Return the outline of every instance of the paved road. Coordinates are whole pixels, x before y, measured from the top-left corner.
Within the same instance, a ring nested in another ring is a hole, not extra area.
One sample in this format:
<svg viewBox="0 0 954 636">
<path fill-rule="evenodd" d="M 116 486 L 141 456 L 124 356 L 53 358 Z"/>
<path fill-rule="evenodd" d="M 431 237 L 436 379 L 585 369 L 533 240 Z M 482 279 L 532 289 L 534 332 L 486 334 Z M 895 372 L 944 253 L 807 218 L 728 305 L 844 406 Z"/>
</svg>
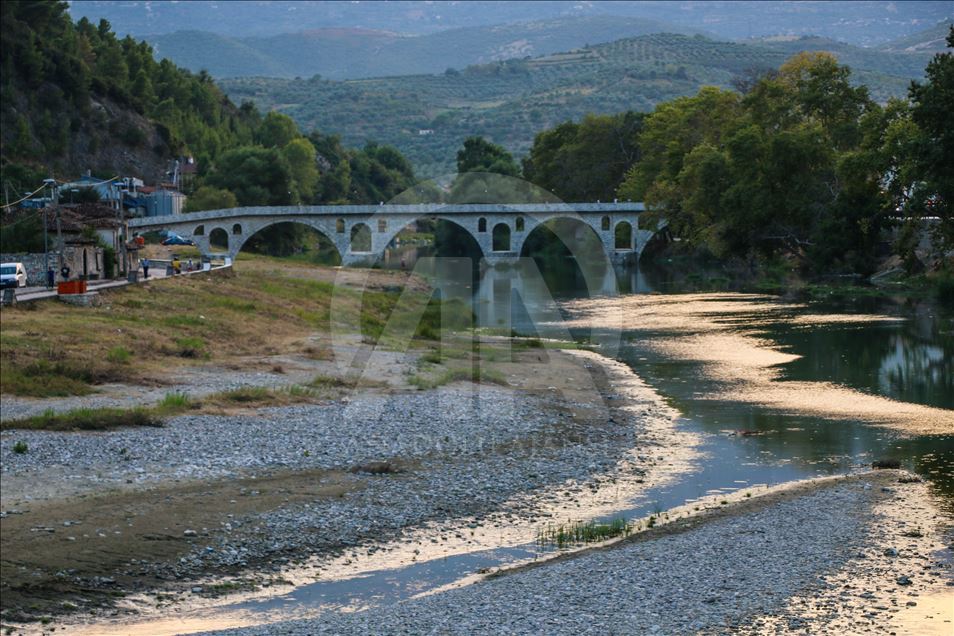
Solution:
<svg viewBox="0 0 954 636">
<path fill-rule="evenodd" d="M 52 298 L 57 296 L 57 291 L 48 289 L 44 286 L 27 286 L 29 287 L 18 288 L 16 292 L 16 297 L 18 302 L 37 300 L 47 298 Z M 131 283 L 123 279 L 117 280 L 100 280 L 88 281 L 88 290 L 92 291 L 125 286 Z M 161 267 L 150 268 L 149 281 L 166 278 L 165 266 Z M 181 275 L 187 275 L 191 273 L 197 273 L 202 270 L 197 270 L 193 272 L 185 272 Z M 140 273 L 139 283 L 145 282 Z M 212 269 L 218 269 L 217 266 Z"/>
</svg>

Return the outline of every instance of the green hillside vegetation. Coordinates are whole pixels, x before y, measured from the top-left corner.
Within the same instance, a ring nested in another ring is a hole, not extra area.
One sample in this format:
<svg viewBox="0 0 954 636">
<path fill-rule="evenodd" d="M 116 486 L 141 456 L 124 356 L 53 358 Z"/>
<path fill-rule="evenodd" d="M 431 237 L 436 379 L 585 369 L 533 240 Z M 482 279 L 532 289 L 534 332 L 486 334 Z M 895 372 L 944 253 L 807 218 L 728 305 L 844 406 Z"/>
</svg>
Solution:
<svg viewBox="0 0 954 636">
<path fill-rule="evenodd" d="M 370 138 L 399 148 L 414 164 L 419 175 L 434 176 L 453 171 L 455 150 L 467 136 L 480 135 L 502 145 L 517 156 L 525 156 L 537 131 L 590 113 L 605 114 L 629 111 L 651 111 L 657 104 L 681 96 L 694 94 L 702 85 L 729 86 L 752 70 L 778 68 L 794 51 L 832 47 L 838 57 L 851 59 L 860 79 L 867 82 L 875 101 L 903 95 L 910 80 L 921 77 L 929 56 L 871 51 L 816 38 L 792 41 L 744 44 L 716 41 L 697 35 L 655 34 L 529 59 L 510 60 L 432 75 L 375 78 L 340 82 L 321 79 L 295 80 L 268 78 L 237 78 L 219 82 L 233 99 L 251 99 L 264 109 L 276 108 L 292 116 L 302 127 L 337 131 L 346 144 L 360 145 Z"/>
<path fill-rule="evenodd" d="M 563 19 L 454 29 L 416 36 L 364 29 L 320 29 L 263 37 L 230 37 L 210 32 L 184 31 L 146 37 L 158 53 L 193 71 L 205 70 L 216 77 L 266 76 L 287 78 L 320 76 L 335 80 L 402 75 L 431 74 L 487 62 L 541 55 L 657 32 L 696 33 L 696 30 L 641 18 L 595 15 Z"/>
<path fill-rule="evenodd" d="M 927 52 L 932 53 L 941 52 L 947 47 L 946 36 L 953 22 L 949 18 L 928 29 L 892 40 L 877 47 L 879 51 L 896 52 Z"/>
<path fill-rule="evenodd" d="M 237 109 L 206 74 L 193 75 L 166 60 L 156 61 L 149 46 L 130 38 L 118 39 L 105 19 L 96 26 L 83 18 L 75 24 L 69 18 L 65 3 L 10 0 L 0 8 L 3 78 L 0 87 L 3 176 L 17 193 L 34 185 L 37 173 L 77 174 L 86 168 L 110 176 L 119 172 L 134 173 L 153 180 L 165 171 L 168 159 L 184 152 L 198 156 L 201 166 L 225 148 L 250 142 L 259 116 L 251 105 Z"/>
</svg>

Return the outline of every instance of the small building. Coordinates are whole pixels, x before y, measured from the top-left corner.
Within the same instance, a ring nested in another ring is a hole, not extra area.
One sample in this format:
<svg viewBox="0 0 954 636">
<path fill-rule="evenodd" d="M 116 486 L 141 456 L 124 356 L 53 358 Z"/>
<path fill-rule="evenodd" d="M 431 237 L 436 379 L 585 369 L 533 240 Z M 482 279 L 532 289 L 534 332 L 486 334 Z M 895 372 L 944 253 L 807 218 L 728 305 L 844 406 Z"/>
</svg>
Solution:
<svg viewBox="0 0 954 636">
<path fill-rule="evenodd" d="M 186 196 L 180 192 L 164 185 L 156 187 L 144 186 L 140 191 L 139 199 L 142 202 L 143 216 L 161 216 L 181 214 L 185 206 Z"/>
</svg>

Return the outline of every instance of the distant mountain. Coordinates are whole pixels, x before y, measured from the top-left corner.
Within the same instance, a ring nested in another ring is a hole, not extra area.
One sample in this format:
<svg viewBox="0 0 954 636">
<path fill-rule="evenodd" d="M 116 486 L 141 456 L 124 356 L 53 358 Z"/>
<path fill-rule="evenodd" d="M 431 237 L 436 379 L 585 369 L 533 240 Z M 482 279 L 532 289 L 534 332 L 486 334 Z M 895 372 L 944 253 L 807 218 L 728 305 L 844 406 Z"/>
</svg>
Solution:
<svg viewBox="0 0 954 636">
<path fill-rule="evenodd" d="M 216 77 L 267 76 L 278 77 L 311 77 L 316 74 L 329 79 L 347 79 L 442 72 L 449 68 L 460 69 L 470 65 L 530 56 L 536 56 L 657 32 L 672 32 L 693 34 L 697 31 L 653 20 L 596 15 L 546 21 L 455 29 L 419 36 L 409 36 L 378 30 L 334 28 L 320 29 L 267 37 L 231 38 L 206 32 L 186 31 L 147 37 L 158 54 L 195 71 L 204 69 Z"/>
<path fill-rule="evenodd" d="M 348 0 L 325 0 L 271 1 L 267 0 L 163 2 L 144 0 L 86 0 L 70 4 L 75 19 L 84 16 L 91 20 L 108 19 L 116 32 L 141 37 L 187 30 L 205 31 L 229 37 L 265 37 L 306 30 L 332 28 L 380 30 L 403 34 L 427 34 L 449 29 L 591 16 L 608 15 L 653 20 L 679 25 L 675 32 L 690 28 L 708 31 L 725 40 L 778 35 L 820 35 L 863 46 L 874 46 L 930 27 L 954 16 L 952 2 L 920 1 L 890 2 L 869 0 L 849 1 L 754 2 L 750 1 L 636 1 L 551 0 L 530 2 L 488 1 L 413 1 L 363 2 Z"/>
<path fill-rule="evenodd" d="M 943 51 L 947 48 L 946 39 L 952 24 L 952 20 L 946 20 L 928 29 L 890 41 L 878 47 L 880 51 L 911 53 L 929 52 L 934 53 Z"/>
<path fill-rule="evenodd" d="M 921 77 L 930 55 L 926 53 L 889 53 L 855 47 L 823 38 L 790 38 L 754 43 L 735 43 L 679 34 L 653 34 L 526 59 L 517 59 L 474 66 L 437 75 L 415 75 L 335 81 L 325 79 L 235 78 L 218 82 L 234 101 L 250 99 L 264 109 L 277 109 L 292 116 L 302 128 L 341 134 L 345 143 L 358 146 L 369 140 L 396 146 L 414 163 L 417 175 L 435 176 L 452 170 L 456 151 L 467 136 L 480 134 L 520 155 L 528 150 L 537 131 L 589 113 L 614 113 L 628 110 L 649 111 L 659 102 L 694 93 L 703 85 L 730 86 L 734 77 L 751 69 L 775 68 L 800 50 L 828 50 L 853 67 L 855 80 L 868 84 L 876 100 L 905 95 L 909 80 Z"/>
</svg>

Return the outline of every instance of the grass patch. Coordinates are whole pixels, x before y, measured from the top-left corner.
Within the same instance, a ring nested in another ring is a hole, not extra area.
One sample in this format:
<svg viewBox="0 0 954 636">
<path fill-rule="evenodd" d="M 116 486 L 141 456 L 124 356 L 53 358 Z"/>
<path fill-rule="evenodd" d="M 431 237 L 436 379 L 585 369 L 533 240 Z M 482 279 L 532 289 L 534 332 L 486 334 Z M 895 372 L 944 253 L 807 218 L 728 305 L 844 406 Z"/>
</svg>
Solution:
<svg viewBox="0 0 954 636">
<path fill-rule="evenodd" d="M 318 374 L 309 382 L 307 386 L 320 389 L 337 388 L 351 388 L 356 384 L 353 380 L 341 377 Z"/>
<path fill-rule="evenodd" d="M 132 409 L 104 408 L 100 409 L 80 409 L 58 413 L 51 410 L 40 415 L 18 420 L 0 423 L 2 430 L 12 429 L 68 431 L 85 430 L 99 431 L 127 427 L 158 427 L 162 425 L 162 420 L 154 410 L 142 408 Z"/>
<path fill-rule="evenodd" d="M 322 397 L 323 393 L 312 386 L 291 385 L 277 388 L 254 386 L 243 387 L 210 395 L 203 399 L 202 406 L 216 406 L 220 407 L 235 406 L 275 406 L 296 403 L 313 401 Z"/>
<path fill-rule="evenodd" d="M 26 442 L 19 440 L 14 445 L 12 449 L 14 453 L 19 454 L 24 454 L 28 452 L 28 446 Z"/>
<path fill-rule="evenodd" d="M 117 364 L 128 364 L 133 354 L 129 350 L 122 346 L 118 346 L 111 348 L 107 354 L 107 360 L 112 363 Z"/>
<path fill-rule="evenodd" d="M 599 542 L 620 536 L 625 537 L 633 532 L 634 526 L 621 517 L 607 523 L 594 521 L 584 522 L 573 522 L 565 524 L 550 524 L 538 531 L 537 542 L 541 547 L 552 547 L 563 548 Z"/>
<path fill-rule="evenodd" d="M 85 395 L 92 392 L 90 374 L 82 370 L 74 369 L 65 365 L 53 364 L 40 361 L 19 369 L 5 364 L 0 372 L 0 385 L 3 393 L 33 397 L 61 397 L 75 395 Z"/>
<path fill-rule="evenodd" d="M 408 381 L 411 385 L 423 390 L 433 389 L 453 382 L 466 381 L 475 383 L 488 384 L 507 385 L 506 379 L 499 372 L 477 366 L 478 367 L 448 369 L 433 377 L 428 377 L 421 375 L 412 376 Z"/>
<path fill-rule="evenodd" d="M 166 394 L 163 398 L 156 406 L 157 410 L 167 413 L 176 412 L 193 408 L 194 404 L 191 399 L 187 394 L 180 392 L 173 392 Z"/>
<path fill-rule="evenodd" d="M 383 327 L 400 294 L 391 291 L 335 289 L 332 283 L 314 279 L 329 276 L 329 271 L 307 266 L 290 266 L 280 259 L 252 256 L 244 258 L 231 276 L 226 272 L 156 280 L 147 285 L 101 291 L 102 305 L 79 310 L 63 303 L 32 303 L 4 310 L 0 318 L 0 392 L 39 398 L 89 394 L 97 384 L 116 381 L 133 383 L 168 378 L 171 370 L 192 360 L 268 355 L 302 339 L 329 334 L 331 294 L 344 312 L 343 329 L 356 329 L 360 318 Z M 316 359 L 331 359 L 331 349 L 317 344 L 304 353 Z M 122 344 L 131 356 L 118 348 Z"/>
<path fill-rule="evenodd" d="M 177 338 L 175 342 L 178 348 L 178 356 L 186 358 L 208 358 L 209 356 L 206 350 L 206 344 L 203 339 L 196 337 L 186 337 L 182 338 Z"/>
</svg>

